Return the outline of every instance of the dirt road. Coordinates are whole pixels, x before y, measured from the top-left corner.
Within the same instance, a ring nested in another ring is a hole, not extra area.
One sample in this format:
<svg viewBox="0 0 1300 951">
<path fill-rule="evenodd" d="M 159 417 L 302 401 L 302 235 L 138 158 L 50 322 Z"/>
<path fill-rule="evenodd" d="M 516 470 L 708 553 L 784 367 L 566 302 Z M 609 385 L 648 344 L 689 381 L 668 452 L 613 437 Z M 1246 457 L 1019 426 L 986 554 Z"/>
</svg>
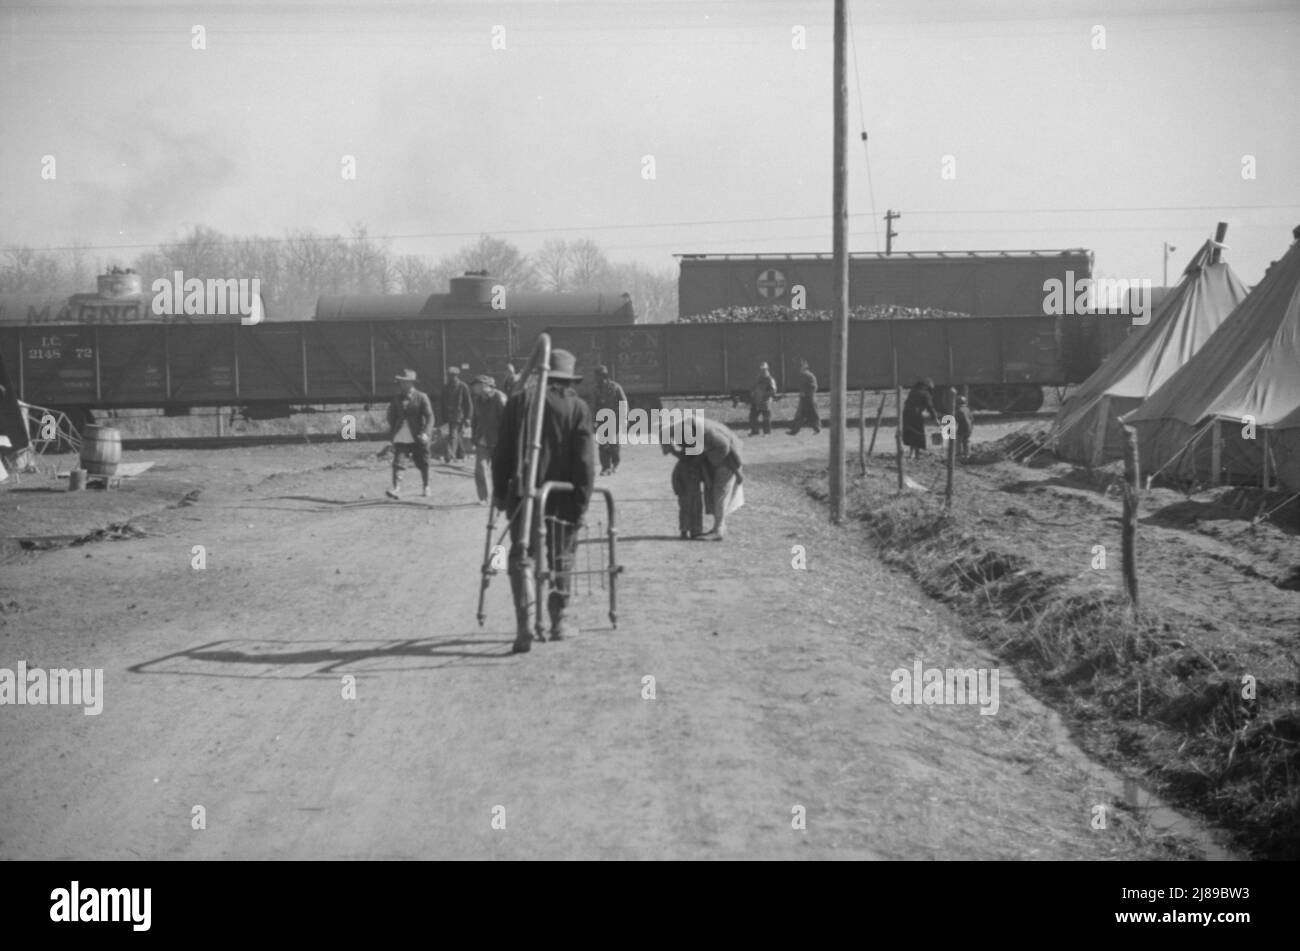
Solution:
<svg viewBox="0 0 1300 951">
<path fill-rule="evenodd" d="M 103 713 L 90 717 L 74 706 L 0 707 L 0 858 L 878 858 L 882 859 L 1149 858 L 1171 855 L 1122 810 L 1108 809 L 1106 829 L 1094 829 L 1095 807 L 1110 798 L 1052 715 L 1001 668 L 996 716 L 971 705 L 897 705 L 890 699 L 897 668 L 995 668 L 995 660 L 957 633 L 958 621 L 862 548 L 859 532 L 833 528 L 796 482 L 804 460 L 824 455 L 826 434 L 747 440 L 747 499 L 725 544 L 678 541 L 666 461 L 656 446 L 630 448 L 610 485 L 617 496 L 623 563 L 619 627 L 611 631 L 599 592 L 578 603 L 579 636 L 512 657 L 513 620 L 504 576 L 493 585 L 486 628 L 474 620 L 485 510 L 475 505 L 469 470 L 435 467 L 433 499 L 382 500 L 387 472 L 369 444 L 138 454 L 160 462 L 152 477 L 205 486 L 197 502 L 134 518 L 149 537 L 10 556 L 0 584 L 0 666 L 104 668 Z M 806 553 L 806 570 L 792 567 L 795 545 Z M 654 699 L 644 699 L 644 678 L 654 677 Z M 207 566 L 193 567 L 200 544 Z"/>
</svg>

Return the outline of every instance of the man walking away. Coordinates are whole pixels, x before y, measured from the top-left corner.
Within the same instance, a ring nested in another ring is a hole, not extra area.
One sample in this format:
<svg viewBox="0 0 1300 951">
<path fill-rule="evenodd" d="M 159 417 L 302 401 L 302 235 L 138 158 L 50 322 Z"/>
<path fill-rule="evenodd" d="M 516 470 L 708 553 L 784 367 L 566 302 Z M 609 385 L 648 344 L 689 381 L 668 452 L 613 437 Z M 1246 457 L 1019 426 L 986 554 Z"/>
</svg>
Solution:
<svg viewBox="0 0 1300 951">
<path fill-rule="evenodd" d="M 553 493 L 542 516 L 553 516 L 565 522 L 550 533 L 546 559 L 556 583 L 548 599 L 551 640 L 561 640 L 577 632 L 566 619 L 571 586 L 570 574 L 579 528 L 585 516 L 595 478 L 596 457 L 590 409 L 572 386 L 582 378 L 575 374 L 575 357 L 566 350 L 553 350 L 551 356 L 537 467 L 537 487 L 550 480 L 572 483 L 574 491 Z M 507 400 L 492 461 L 492 479 L 495 504 L 511 518 L 512 543 L 509 568 L 518 628 L 512 652 L 521 653 L 530 650 L 532 638 L 530 621 L 535 609 L 536 591 L 532 565 L 527 556 L 532 526 L 522 525 L 519 516 L 523 492 L 514 475 L 522 460 L 522 435 L 526 433 L 530 393 L 521 390 Z M 535 534 L 531 538 L 534 549 L 537 541 Z"/>
<path fill-rule="evenodd" d="M 821 423 L 815 400 L 818 387 L 817 379 L 810 369 L 806 360 L 800 360 L 800 369 L 799 400 L 793 427 L 790 431 L 790 435 L 797 435 L 805 423 L 810 424 L 815 434 L 819 434 L 821 430 Z"/>
<path fill-rule="evenodd" d="M 403 391 L 388 405 L 387 418 L 393 450 L 391 488 L 385 492 L 392 499 L 398 498 L 404 456 L 410 456 L 421 475 L 423 485 L 422 496 L 429 497 L 429 440 L 434 421 L 433 409 L 428 396 L 416 388 L 417 375 L 414 370 L 408 369 L 395 378 Z"/>
<path fill-rule="evenodd" d="M 479 504 L 484 506 L 490 498 L 491 491 L 488 473 L 496 444 L 503 411 L 507 400 L 506 395 L 496 388 L 493 379 L 486 374 L 476 377 L 470 387 L 474 402 L 472 426 L 472 439 L 475 451 L 475 482 Z"/>
<path fill-rule="evenodd" d="M 468 386 L 460 379 L 460 368 L 453 366 L 448 368 L 448 380 L 443 388 L 441 396 L 441 422 L 447 426 L 447 440 L 444 446 L 444 463 L 449 464 L 454 460 L 463 460 L 465 456 L 461 430 L 464 425 L 471 422 L 473 413 L 472 399 Z"/>
<path fill-rule="evenodd" d="M 770 373 L 768 364 L 764 362 L 759 365 L 757 379 L 750 393 L 750 412 L 749 416 L 750 436 L 760 435 L 760 421 L 763 435 L 771 435 L 771 404 L 774 399 L 779 399 L 775 380 Z"/>
<path fill-rule="evenodd" d="M 595 368 L 596 383 L 594 390 L 595 425 L 599 428 L 604 417 L 603 413 L 613 413 L 615 424 L 612 430 L 615 434 L 614 441 L 608 444 L 603 441 L 598 442 L 598 450 L 602 476 L 615 474 L 620 463 L 621 453 L 620 440 L 624 437 L 623 424 L 627 417 L 627 397 L 621 385 L 610 379 L 608 368 L 604 364 Z"/>
</svg>

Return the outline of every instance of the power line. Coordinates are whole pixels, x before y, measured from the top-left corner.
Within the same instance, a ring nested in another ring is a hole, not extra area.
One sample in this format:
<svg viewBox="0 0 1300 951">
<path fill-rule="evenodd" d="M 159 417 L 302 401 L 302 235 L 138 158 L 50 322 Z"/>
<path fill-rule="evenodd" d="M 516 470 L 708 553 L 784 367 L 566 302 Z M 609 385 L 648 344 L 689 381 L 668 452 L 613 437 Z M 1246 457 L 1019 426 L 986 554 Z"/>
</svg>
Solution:
<svg viewBox="0 0 1300 951">
<path fill-rule="evenodd" d="M 590 233 L 616 231 L 813 221 L 825 221 L 825 215 L 804 215 L 627 224 L 587 225 L 518 229 L 481 229 L 462 231 L 371 235 L 297 235 L 282 237 L 221 237 L 207 243 L 213 246 L 225 246 L 250 242 L 281 244 L 292 242 L 354 242 L 360 240 L 395 241 L 488 236 L 508 236 L 565 233 Z M 962 215 L 1045 214 L 1097 214 L 1102 213 L 1149 212 L 1279 210 L 1300 208 L 1300 203 L 1288 204 L 1172 206 L 1093 208 L 1019 209 L 907 210 L 909 215 L 957 216 Z M 1069 230 L 1101 231 L 1160 230 L 1170 225 L 1134 227 L 1069 224 L 1053 228 L 999 227 L 912 230 L 911 233 L 1034 232 Z M 164 247 L 185 240 L 178 238 L 142 243 L 53 246 L 30 249 L 39 252 L 144 250 Z M 875 225 L 875 214 L 855 213 L 850 218 L 870 218 Z M 643 245 L 649 247 L 682 242 L 680 238 L 662 245 Z M 9 242 L 3 247 L 16 248 L 21 246 Z"/>
</svg>

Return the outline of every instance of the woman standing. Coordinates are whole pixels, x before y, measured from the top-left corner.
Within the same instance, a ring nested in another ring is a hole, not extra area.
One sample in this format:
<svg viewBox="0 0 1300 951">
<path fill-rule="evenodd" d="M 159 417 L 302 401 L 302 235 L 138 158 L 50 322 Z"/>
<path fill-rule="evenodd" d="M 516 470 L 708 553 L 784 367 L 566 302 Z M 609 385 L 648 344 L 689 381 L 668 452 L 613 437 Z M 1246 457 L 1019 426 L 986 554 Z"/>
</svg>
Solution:
<svg viewBox="0 0 1300 951">
<path fill-rule="evenodd" d="M 911 389 L 903 407 L 902 418 L 904 444 L 911 449 L 910 459 L 918 459 L 921 452 L 926 450 L 926 436 L 925 421 L 927 414 L 936 426 L 940 424 L 933 402 L 933 381 L 927 378 L 916 383 Z"/>
</svg>

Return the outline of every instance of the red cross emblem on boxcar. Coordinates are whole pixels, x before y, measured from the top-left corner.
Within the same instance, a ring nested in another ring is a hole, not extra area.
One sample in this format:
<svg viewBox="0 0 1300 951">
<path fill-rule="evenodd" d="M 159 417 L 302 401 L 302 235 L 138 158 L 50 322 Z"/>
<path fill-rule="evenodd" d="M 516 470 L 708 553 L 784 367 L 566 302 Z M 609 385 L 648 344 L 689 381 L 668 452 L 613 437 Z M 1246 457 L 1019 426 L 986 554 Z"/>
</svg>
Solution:
<svg viewBox="0 0 1300 951">
<path fill-rule="evenodd" d="M 786 286 L 785 275 L 777 269 L 768 269 L 761 272 L 758 276 L 756 287 L 760 296 L 766 298 L 776 298 L 784 295 Z"/>
</svg>

